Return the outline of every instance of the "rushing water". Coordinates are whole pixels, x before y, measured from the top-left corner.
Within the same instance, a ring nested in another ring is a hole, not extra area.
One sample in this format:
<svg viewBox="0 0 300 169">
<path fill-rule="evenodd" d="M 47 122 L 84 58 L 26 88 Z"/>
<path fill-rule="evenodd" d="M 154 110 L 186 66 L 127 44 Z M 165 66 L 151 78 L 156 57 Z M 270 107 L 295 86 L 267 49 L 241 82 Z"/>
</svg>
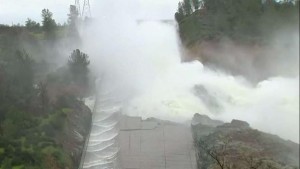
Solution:
<svg viewBox="0 0 300 169">
<path fill-rule="evenodd" d="M 248 121 L 252 127 L 268 132 L 279 135 L 284 138 L 298 142 L 299 136 L 299 77 L 290 78 L 286 77 L 272 77 L 255 85 L 248 83 L 246 79 L 211 70 L 197 61 L 189 63 L 181 63 L 179 54 L 176 30 L 174 26 L 166 25 L 149 22 L 139 26 L 139 30 L 146 34 L 151 26 L 153 31 L 150 36 L 146 35 L 141 37 L 144 41 L 143 51 L 146 56 L 143 68 L 139 71 L 147 73 L 141 75 L 141 83 L 146 83 L 137 93 L 125 106 L 124 112 L 133 116 L 141 116 L 145 118 L 154 117 L 172 121 L 183 122 L 190 120 L 195 113 L 205 114 L 218 119 L 228 121 L 234 118 Z"/>
<path fill-rule="evenodd" d="M 99 79 L 100 83 L 97 84 L 98 90 L 97 98 L 95 102 L 95 106 L 93 112 L 91 133 L 89 138 L 83 165 L 83 169 L 115 169 L 119 168 L 118 157 L 119 148 L 117 136 L 118 136 L 118 124 L 121 106 L 119 98 L 114 97 L 117 95 L 113 92 L 117 92 L 116 88 L 114 88 L 113 84 L 110 84 L 107 78 Z"/>
<path fill-rule="evenodd" d="M 105 4 L 102 4 L 99 17 L 87 32 L 85 44 L 89 44 L 84 48 L 90 54 L 94 69 L 110 77 L 110 83 L 117 85 L 120 90 L 113 95 L 117 98 L 122 97 L 122 113 L 134 116 L 140 116 L 144 118 L 152 117 L 184 123 L 190 120 L 195 113 L 205 114 L 217 119 L 228 121 L 234 118 L 248 121 L 253 128 L 279 135 L 284 138 L 299 142 L 299 75 L 292 77 L 271 77 L 254 85 L 249 83 L 247 79 L 226 74 L 216 69 L 212 70 L 201 63 L 197 61 L 189 63 L 181 63 L 181 57 L 180 46 L 175 25 L 162 23 L 158 21 L 137 23 L 132 17 L 127 15 L 126 9 L 120 10 L 119 6 L 112 5 L 112 9 L 113 13 L 105 13 Z"/>
</svg>

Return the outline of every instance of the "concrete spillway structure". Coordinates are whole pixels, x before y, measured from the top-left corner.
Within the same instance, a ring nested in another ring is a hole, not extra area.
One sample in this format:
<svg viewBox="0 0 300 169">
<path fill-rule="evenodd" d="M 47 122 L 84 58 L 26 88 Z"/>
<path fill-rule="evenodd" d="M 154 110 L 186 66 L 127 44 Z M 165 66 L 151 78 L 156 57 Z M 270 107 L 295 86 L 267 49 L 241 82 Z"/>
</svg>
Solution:
<svg viewBox="0 0 300 169">
<path fill-rule="evenodd" d="M 108 80 L 102 81 L 101 86 L 98 84 L 98 94 L 94 104 L 92 125 L 89 139 L 87 141 L 86 151 L 84 152 L 82 168 L 85 169 L 196 169 L 196 162 L 191 131 L 189 126 L 181 124 L 168 122 L 157 119 L 150 119 L 144 120 L 140 117 L 130 117 L 122 114 L 122 108 L 125 98 L 121 98 L 119 88 L 114 86 L 112 82 Z"/>
<path fill-rule="evenodd" d="M 95 100 L 95 104 L 93 112 L 91 132 L 89 138 L 87 142 L 86 152 L 84 154 L 84 159 L 82 167 L 84 169 L 116 169 L 120 168 L 118 164 L 118 151 L 119 153 L 118 136 L 117 138 L 119 132 L 118 125 L 120 114 L 120 110 L 121 106 L 119 100 L 115 99 L 112 90 L 102 84 L 98 89 L 97 99 Z"/>
<path fill-rule="evenodd" d="M 133 117 L 123 116 L 119 125 L 120 129 L 119 138 L 119 142 L 121 151 L 119 152 L 120 163 L 123 169 L 196 169 L 196 161 L 195 154 L 190 126 L 153 119 L 142 120 L 140 117 Z"/>
</svg>

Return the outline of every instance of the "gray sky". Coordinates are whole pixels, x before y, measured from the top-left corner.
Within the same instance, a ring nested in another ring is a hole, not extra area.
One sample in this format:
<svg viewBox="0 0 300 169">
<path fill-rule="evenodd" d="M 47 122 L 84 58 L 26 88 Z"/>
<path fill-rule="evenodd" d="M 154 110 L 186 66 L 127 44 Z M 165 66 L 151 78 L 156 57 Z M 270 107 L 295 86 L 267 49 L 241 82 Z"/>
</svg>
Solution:
<svg viewBox="0 0 300 169">
<path fill-rule="evenodd" d="M 24 24 L 28 17 L 36 21 L 41 22 L 41 9 L 48 8 L 54 14 L 54 18 L 57 22 L 62 23 L 67 22 L 67 16 L 69 5 L 74 3 L 74 0 L 0 0 L 0 24 L 18 24 L 16 23 Z M 133 0 L 134 3 L 131 2 L 132 5 L 128 5 L 132 10 L 135 14 L 137 18 L 158 19 L 172 19 L 176 10 L 177 5 L 179 0 Z M 97 11 L 99 5 L 101 0 L 90 0 L 92 11 Z M 104 0 L 109 1 L 111 0 Z"/>
</svg>

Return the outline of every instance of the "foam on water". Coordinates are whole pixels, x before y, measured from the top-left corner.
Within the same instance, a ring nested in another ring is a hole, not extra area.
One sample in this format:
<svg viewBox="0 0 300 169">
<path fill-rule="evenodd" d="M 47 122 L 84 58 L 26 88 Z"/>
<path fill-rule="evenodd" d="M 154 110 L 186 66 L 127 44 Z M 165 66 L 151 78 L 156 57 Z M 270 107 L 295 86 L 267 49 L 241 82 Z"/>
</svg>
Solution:
<svg viewBox="0 0 300 169">
<path fill-rule="evenodd" d="M 178 45 L 177 40 L 171 37 L 161 36 L 163 34 L 176 37 L 176 33 L 175 27 L 151 23 L 146 23 L 141 26 L 150 27 L 165 27 L 164 31 L 169 31 L 169 33 L 159 33 L 153 32 L 151 37 L 147 36 L 141 37 L 146 41 L 152 41 L 153 39 L 158 39 L 162 41 L 161 43 L 149 43 L 150 48 L 144 48 L 145 55 L 152 55 L 152 60 L 146 64 L 155 70 L 155 76 L 146 83 L 150 83 L 138 94 L 130 100 L 125 109 L 126 113 L 133 116 L 141 116 L 144 118 L 152 117 L 179 122 L 184 122 L 190 120 L 195 113 L 205 114 L 217 119 L 229 121 L 235 118 L 248 121 L 252 127 L 268 132 L 279 135 L 284 138 L 299 142 L 299 76 L 293 78 L 281 77 L 273 77 L 267 80 L 261 82 L 254 86 L 241 77 L 235 77 L 221 72 L 217 72 L 203 66 L 200 62 L 196 61 L 189 63 L 181 63 L 179 53 L 174 54 Z M 199 96 L 196 91 L 195 86 L 200 86 L 204 91 L 199 92 L 206 93 L 204 97 Z M 207 99 L 213 100 L 214 104 L 208 104 Z M 167 47 L 172 44 L 174 47 Z M 162 52 L 157 55 L 156 52 Z M 162 59 L 162 62 L 157 61 Z M 156 50 L 151 50 L 157 48 Z"/>
<path fill-rule="evenodd" d="M 144 118 L 152 117 L 179 122 L 184 122 L 189 121 L 193 117 L 194 113 L 206 114 L 213 118 L 228 121 L 234 118 L 248 121 L 253 128 L 279 135 L 284 138 L 299 142 L 299 74 L 293 77 L 272 77 L 255 85 L 248 83 L 246 79 L 226 74 L 220 71 L 212 70 L 197 61 L 189 63 L 181 63 L 180 58 L 180 49 L 175 25 L 170 25 L 157 22 L 145 22 L 138 24 L 126 13 L 126 9 L 122 10 L 112 4 L 112 8 L 113 13 L 109 13 L 109 17 L 105 17 L 105 13 L 100 12 L 98 20 L 91 28 L 85 40 L 85 51 L 89 51 L 94 69 L 100 72 L 104 72 L 110 79 L 111 84 L 116 85 L 120 90 L 115 97 L 123 97 L 124 103 L 122 107 L 123 113 L 134 116 L 140 116 Z M 101 8 L 105 9 L 105 5 L 112 3 L 105 2 Z"/>
<path fill-rule="evenodd" d="M 119 166 L 117 155 L 119 151 L 118 138 L 119 128 L 118 130 L 118 125 L 120 110 L 121 105 L 119 100 L 115 96 L 117 95 L 113 92 L 116 92 L 113 87 L 108 80 L 101 79 L 101 84 L 97 83 L 98 92 L 97 93 L 97 98 L 93 109 L 92 126 L 89 138 L 83 165 L 83 169 L 113 169 L 121 168 Z"/>
</svg>

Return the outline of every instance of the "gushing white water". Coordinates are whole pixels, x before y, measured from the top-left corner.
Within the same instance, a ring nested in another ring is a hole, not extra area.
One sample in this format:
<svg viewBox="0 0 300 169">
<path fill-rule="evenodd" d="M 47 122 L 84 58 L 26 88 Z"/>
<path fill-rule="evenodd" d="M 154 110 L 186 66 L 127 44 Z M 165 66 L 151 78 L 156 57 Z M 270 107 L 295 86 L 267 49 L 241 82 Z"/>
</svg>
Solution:
<svg viewBox="0 0 300 169">
<path fill-rule="evenodd" d="M 156 70 L 156 76 L 149 82 L 150 84 L 140 94 L 135 96 L 128 104 L 125 112 L 133 116 L 154 117 L 172 121 L 183 122 L 190 120 L 194 113 L 205 114 L 218 119 L 228 121 L 234 118 L 248 121 L 254 128 L 280 135 L 281 137 L 298 142 L 299 138 L 299 77 L 292 78 L 278 77 L 274 77 L 259 83 L 255 86 L 250 85 L 246 80 L 240 77 L 236 77 L 219 72 L 213 71 L 203 66 L 200 62 L 182 63 L 179 60 L 179 54 L 174 55 L 174 47 L 169 48 L 167 47 L 163 49 L 164 53 L 170 53 L 169 57 L 153 56 L 153 62 L 147 63 L 152 65 L 152 69 Z M 177 42 L 172 38 L 160 38 L 158 33 L 157 37 L 150 37 L 162 40 L 164 44 L 177 46 Z M 161 48 L 161 44 L 151 43 L 151 48 Z M 165 29 L 165 31 L 175 32 L 175 28 L 171 27 Z M 155 27 L 154 23 L 149 23 L 142 26 Z M 154 62 L 160 58 L 163 62 Z M 162 27 L 160 24 L 155 26 Z M 152 51 L 144 51 L 147 53 Z M 176 36 L 174 32 L 173 36 Z"/>
<path fill-rule="evenodd" d="M 93 107 L 89 107 L 93 110 L 92 122 L 92 126 L 85 155 L 84 158 L 83 169 L 96 169 L 100 168 L 107 169 L 115 169 L 119 168 L 118 160 L 117 155 L 119 151 L 118 139 L 117 139 L 119 131 L 118 124 L 120 112 L 119 113 L 120 108 L 118 99 L 115 98 L 113 92 L 117 92 L 116 90 L 112 91 L 113 87 L 108 80 L 103 78 L 101 80 L 101 84 L 97 84 L 98 89 L 97 98 Z"/>
<path fill-rule="evenodd" d="M 175 25 L 169 25 L 158 22 L 146 22 L 138 24 L 124 12 L 116 11 L 116 13 L 110 13 L 110 18 L 102 18 L 90 31 L 96 33 L 86 39 L 88 45 L 85 49 L 98 58 L 91 58 L 95 64 L 94 67 L 100 72 L 105 71 L 115 84 L 122 88 L 119 97 L 126 95 L 126 101 L 123 106 L 123 113 L 134 116 L 140 116 L 144 118 L 152 117 L 179 122 L 185 122 L 190 120 L 195 113 L 205 114 L 218 119 L 228 121 L 234 118 L 248 121 L 253 128 L 279 135 L 284 138 L 299 142 L 299 74 L 295 77 L 273 77 L 267 80 L 261 82 L 254 86 L 247 82 L 247 80 L 241 77 L 236 77 L 204 67 L 200 62 L 180 63 L 180 53 Z"/>
</svg>

